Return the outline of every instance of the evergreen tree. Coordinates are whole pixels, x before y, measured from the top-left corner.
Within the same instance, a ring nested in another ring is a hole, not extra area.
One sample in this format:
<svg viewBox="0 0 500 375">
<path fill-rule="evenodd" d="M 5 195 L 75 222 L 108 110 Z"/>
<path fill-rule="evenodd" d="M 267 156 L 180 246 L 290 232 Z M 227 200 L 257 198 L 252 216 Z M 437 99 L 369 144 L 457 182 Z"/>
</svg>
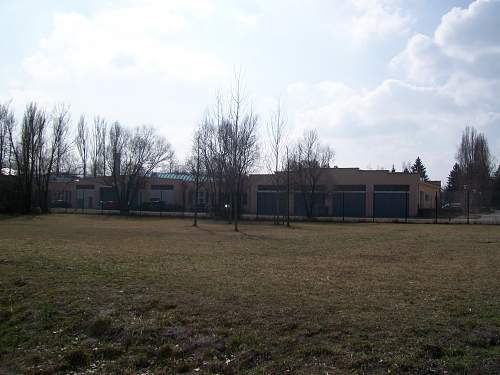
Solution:
<svg viewBox="0 0 500 375">
<path fill-rule="evenodd" d="M 395 173 L 396 172 L 394 164 L 392 166 L 391 173 Z"/>
<path fill-rule="evenodd" d="M 415 162 L 411 168 L 411 172 L 413 173 L 417 173 L 419 174 L 422 181 L 429 181 L 429 179 L 427 175 L 426 169 L 421 160 L 420 157 L 416 157 L 418 158 L 415 161 Z"/>
<path fill-rule="evenodd" d="M 458 163 L 455 163 L 452 170 L 450 172 L 447 181 L 447 185 L 446 190 L 451 192 L 451 191 L 455 192 L 460 190 L 460 182 L 461 172 L 460 167 Z"/>
</svg>

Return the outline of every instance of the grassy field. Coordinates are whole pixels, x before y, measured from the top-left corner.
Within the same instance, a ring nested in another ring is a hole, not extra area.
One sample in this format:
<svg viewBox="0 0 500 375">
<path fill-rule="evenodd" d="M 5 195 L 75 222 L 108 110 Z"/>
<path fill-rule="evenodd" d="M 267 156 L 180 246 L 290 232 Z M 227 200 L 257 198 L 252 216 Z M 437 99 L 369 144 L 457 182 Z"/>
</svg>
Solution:
<svg viewBox="0 0 500 375">
<path fill-rule="evenodd" d="M 202 221 L 199 228 L 192 228 L 190 220 L 62 215 L 36 217 L 0 218 L 0 373 L 249 373 L 445 373 L 500 373 L 500 227 L 494 226 L 375 224 L 297 224 L 291 229 L 270 224 L 246 223 L 237 234 L 228 224 Z"/>
</svg>

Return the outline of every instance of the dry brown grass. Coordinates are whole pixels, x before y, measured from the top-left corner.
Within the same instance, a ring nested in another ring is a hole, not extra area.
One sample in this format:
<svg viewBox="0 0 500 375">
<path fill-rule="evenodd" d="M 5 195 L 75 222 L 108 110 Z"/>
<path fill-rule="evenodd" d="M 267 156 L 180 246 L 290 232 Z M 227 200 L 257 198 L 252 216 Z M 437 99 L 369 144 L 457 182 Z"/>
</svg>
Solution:
<svg viewBox="0 0 500 375">
<path fill-rule="evenodd" d="M 241 233 L 234 233 L 228 224 L 204 221 L 195 229 L 190 220 L 59 215 L 0 219 L 0 372 L 65 373 L 71 371 L 105 373 L 132 373 L 146 369 L 155 373 L 197 372 L 202 373 L 282 373 L 287 370 L 298 373 L 354 372 L 359 373 L 411 373 L 443 372 L 500 373 L 500 229 L 495 226 L 374 224 L 297 224 L 291 229 L 266 224 L 248 223 L 241 226 Z"/>
</svg>

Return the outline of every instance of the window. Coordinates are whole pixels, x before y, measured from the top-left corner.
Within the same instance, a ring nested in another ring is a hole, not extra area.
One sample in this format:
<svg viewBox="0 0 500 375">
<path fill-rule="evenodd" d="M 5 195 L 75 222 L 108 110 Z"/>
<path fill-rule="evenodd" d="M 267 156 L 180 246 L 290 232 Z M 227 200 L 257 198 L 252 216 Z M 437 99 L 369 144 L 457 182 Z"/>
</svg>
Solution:
<svg viewBox="0 0 500 375">
<path fill-rule="evenodd" d="M 409 191 L 409 185 L 375 185 L 374 188 L 375 191 L 393 191 L 400 192 Z"/>
<path fill-rule="evenodd" d="M 94 185 L 76 185 L 76 189 L 79 190 L 94 190 Z"/>
<path fill-rule="evenodd" d="M 342 191 L 357 192 L 366 191 L 366 185 L 336 185 L 334 186 L 333 187 L 333 191 Z"/>
<path fill-rule="evenodd" d="M 257 190 L 260 191 L 266 191 L 273 192 L 277 190 L 280 191 L 285 191 L 287 187 L 283 186 L 267 185 L 258 185 Z"/>
<path fill-rule="evenodd" d="M 174 186 L 172 185 L 151 185 L 151 190 L 174 190 Z"/>
</svg>

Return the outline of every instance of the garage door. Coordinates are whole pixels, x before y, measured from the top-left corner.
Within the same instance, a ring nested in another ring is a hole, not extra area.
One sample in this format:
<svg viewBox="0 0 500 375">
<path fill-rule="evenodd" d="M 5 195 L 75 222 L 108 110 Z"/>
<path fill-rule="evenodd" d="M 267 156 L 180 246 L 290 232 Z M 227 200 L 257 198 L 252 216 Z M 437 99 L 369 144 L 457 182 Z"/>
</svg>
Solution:
<svg viewBox="0 0 500 375">
<path fill-rule="evenodd" d="M 325 206 L 325 194 L 321 192 L 319 193 L 315 193 L 314 196 L 310 193 L 304 193 L 300 192 L 294 194 L 294 215 L 299 216 L 307 216 L 308 207 L 310 209 L 311 204 L 313 205 L 312 216 L 317 217 L 328 216 L 328 207 Z"/>
<path fill-rule="evenodd" d="M 279 215 L 286 215 L 286 193 L 284 192 L 279 193 L 273 192 L 257 192 L 257 215 L 275 215 L 277 211 Z M 275 206 L 278 202 L 278 207 Z M 278 211 L 275 209 L 278 208 Z"/>
<path fill-rule="evenodd" d="M 341 217 L 343 216 L 348 217 L 366 217 L 366 192 L 333 192 L 333 199 L 332 216 Z"/>
<path fill-rule="evenodd" d="M 408 192 L 383 192 L 379 191 L 374 193 L 374 216 L 380 218 L 404 218 L 408 216 Z"/>
</svg>

